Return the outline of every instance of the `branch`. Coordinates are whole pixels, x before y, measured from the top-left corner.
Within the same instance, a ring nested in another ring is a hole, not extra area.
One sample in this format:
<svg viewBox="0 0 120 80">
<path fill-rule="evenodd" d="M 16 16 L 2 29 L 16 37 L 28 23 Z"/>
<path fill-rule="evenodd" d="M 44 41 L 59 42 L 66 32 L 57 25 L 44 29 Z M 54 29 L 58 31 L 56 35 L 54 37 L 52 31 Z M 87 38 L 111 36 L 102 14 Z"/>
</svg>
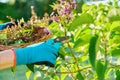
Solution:
<svg viewBox="0 0 120 80">
<path fill-rule="evenodd" d="M 78 62 L 75 56 L 74 57 L 74 53 L 69 43 L 70 42 L 67 42 L 68 48 L 69 48 L 72 55 L 73 56 L 77 66 L 77 67 L 79 71 L 79 67 Z M 65 36 L 66 38 L 67 36 L 67 32 L 66 25 L 67 27 L 66 23 L 64 28 Z M 68 69 L 73 79 L 76 80 L 73 75 L 69 69 L 68 67 Z M 58 73 L 57 71 L 56 74 Z M 64 73 L 64 72 L 63 71 L 63 73 Z"/>
<path fill-rule="evenodd" d="M 79 71 L 79 67 L 77 59 L 75 56 L 73 51 L 68 41 L 67 43 L 68 47 L 76 63 L 78 69 Z M 65 37 L 67 37 L 67 31 L 66 27 L 65 27 L 64 26 Z M 66 23 L 65 25 L 66 26 Z"/>
<path fill-rule="evenodd" d="M 92 68 L 89 66 L 75 71 L 70 72 L 72 71 L 62 72 L 57 71 L 55 72 L 47 72 L 45 73 L 52 74 L 69 74 L 73 73 L 71 74 L 76 73 L 80 71 L 83 71 L 87 69 L 88 69 Z"/>
<path fill-rule="evenodd" d="M 45 73 L 52 74 L 75 74 L 75 73 L 83 71 L 87 69 L 91 69 L 91 67 L 89 66 L 87 67 L 85 67 L 81 69 L 74 71 L 70 72 L 72 71 L 61 72 L 57 71 L 53 72 L 48 72 L 48 71 Z M 109 64 L 112 65 L 108 68 L 116 68 L 116 67 L 120 68 L 120 65 L 115 65 L 111 63 Z M 45 72 L 44 70 L 43 72 Z"/>
<path fill-rule="evenodd" d="M 67 71 L 69 71 L 73 80 L 77 80 L 76 79 L 73 75 L 73 74 L 67 66 L 66 65 Z M 55 73 L 58 74 L 56 73 L 60 73 L 56 71 Z"/>
<path fill-rule="evenodd" d="M 72 55 L 76 63 L 78 69 L 79 71 L 79 67 L 77 59 L 75 56 L 73 51 L 69 43 L 70 42 L 67 42 L 68 48 L 69 48 Z"/>
</svg>

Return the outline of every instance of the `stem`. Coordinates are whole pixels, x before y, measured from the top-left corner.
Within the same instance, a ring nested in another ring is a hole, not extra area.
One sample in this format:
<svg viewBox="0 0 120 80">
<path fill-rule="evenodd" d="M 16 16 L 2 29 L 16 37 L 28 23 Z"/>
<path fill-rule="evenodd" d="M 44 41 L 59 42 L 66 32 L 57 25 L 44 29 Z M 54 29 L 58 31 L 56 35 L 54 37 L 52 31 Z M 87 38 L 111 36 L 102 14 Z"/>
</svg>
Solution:
<svg viewBox="0 0 120 80">
<path fill-rule="evenodd" d="M 105 64 L 107 61 L 107 41 L 106 37 L 101 29 L 103 37 L 104 50 L 104 52 Z"/>
<path fill-rule="evenodd" d="M 79 67 L 78 62 L 76 58 L 72 49 L 68 41 L 67 43 L 68 47 L 76 63 L 78 70 L 80 70 Z M 67 27 L 66 23 L 64 28 L 65 36 L 66 38 L 67 36 L 67 32 L 66 25 Z M 76 80 L 73 75 L 72 72 L 71 75 L 73 79 L 74 77 L 74 80 Z M 69 72 L 70 72 L 72 71 L 70 71 L 68 67 Z"/>
<path fill-rule="evenodd" d="M 78 69 L 79 71 L 79 67 L 77 59 L 75 56 L 73 51 L 68 41 L 67 43 L 68 47 L 76 63 Z"/>
<path fill-rule="evenodd" d="M 76 64 L 79 71 L 79 65 L 77 59 L 74 54 L 74 52 L 71 47 L 68 41 L 67 43 L 68 47 L 76 63 Z M 64 27 L 65 35 L 66 38 L 67 36 L 67 31 L 66 27 Z M 67 26 L 66 23 L 65 26 Z"/>
<path fill-rule="evenodd" d="M 74 52 L 71 47 L 68 41 L 67 43 L 68 47 L 76 63 L 78 69 L 79 71 L 79 67 L 77 59 L 74 54 Z M 65 33 L 65 37 L 67 37 L 67 31 L 66 27 L 64 27 Z"/>
</svg>

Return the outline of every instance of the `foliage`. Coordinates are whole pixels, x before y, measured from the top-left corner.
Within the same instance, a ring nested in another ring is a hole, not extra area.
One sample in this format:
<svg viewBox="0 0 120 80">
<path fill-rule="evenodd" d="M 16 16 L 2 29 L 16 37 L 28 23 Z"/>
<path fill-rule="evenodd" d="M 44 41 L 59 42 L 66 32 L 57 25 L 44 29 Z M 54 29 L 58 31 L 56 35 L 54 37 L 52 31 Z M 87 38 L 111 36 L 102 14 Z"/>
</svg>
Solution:
<svg viewBox="0 0 120 80">
<path fill-rule="evenodd" d="M 12 0 L 14 1 L 15 1 L 12 5 L 10 2 L 6 3 L 0 3 L 0 13 L 1 17 L 0 15 L 0 21 L 5 22 L 9 21 L 10 20 L 6 18 L 6 16 L 10 16 L 17 20 L 18 18 L 18 20 L 22 18 L 23 17 L 26 22 L 31 16 L 30 7 L 30 6 L 34 6 L 35 8 L 35 12 L 37 12 L 37 14 L 41 19 L 43 15 L 44 17 L 44 13 L 46 13 L 50 14 L 52 10 L 52 8 L 48 5 L 50 5 L 54 2 L 56 1 L 54 0 L 45 0 L 47 1 L 42 0 Z M 11 0 L 9 0 L 7 1 L 13 1 Z"/>
<path fill-rule="evenodd" d="M 120 7 L 115 3 L 117 2 L 113 3 L 109 2 L 108 4 L 103 4 L 93 5 L 83 4 L 81 13 L 77 13 L 76 8 L 76 4 L 75 0 L 70 1 L 68 0 L 58 0 L 57 2 L 52 5 L 53 11 L 53 12 L 50 17 L 53 21 L 48 25 L 48 28 L 52 31 L 54 36 L 52 37 L 65 36 L 69 36 L 69 41 L 63 44 L 59 52 L 59 56 L 57 59 L 56 64 L 54 68 L 52 68 L 42 65 L 35 65 L 34 68 L 34 74 L 35 74 L 34 78 L 35 80 L 38 78 L 45 80 L 96 80 L 119 80 L 120 70 L 119 55 L 120 57 L 120 18 L 119 11 Z M 29 69 L 26 73 L 27 78 L 29 78 L 31 73 Z M 32 68 L 29 66 L 32 70 L 33 72 L 33 66 Z M 78 4 L 77 7 L 79 6 Z"/>
<path fill-rule="evenodd" d="M 118 80 L 119 78 L 119 57 L 117 57 L 120 53 L 120 32 L 119 19 L 120 21 L 119 14 L 119 6 L 113 3 L 111 5 L 110 3 L 106 4 L 90 5 L 84 4 L 82 7 L 82 12 L 80 13 L 75 13 L 80 11 L 75 11 L 75 5 L 70 7 L 69 5 L 76 3 L 74 2 L 69 2 L 62 0 L 64 1 L 59 1 L 52 6 L 55 13 L 51 15 L 51 17 L 53 21 L 49 26 L 49 27 L 52 31 L 54 35 L 54 37 L 61 36 L 69 36 L 69 42 L 64 43 L 61 48 L 59 54 L 60 52 L 60 55 L 57 59 L 56 65 L 55 68 L 49 68 L 45 70 L 44 69 L 40 69 L 40 73 L 46 78 L 58 80 L 69 80 L 67 79 L 74 80 L 94 80 L 98 79 L 99 80 L 103 80 L 107 79 L 109 80 L 114 79 Z M 79 6 L 78 4 L 77 7 Z M 110 75 L 113 74 L 115 75 Z"/>
</svg>

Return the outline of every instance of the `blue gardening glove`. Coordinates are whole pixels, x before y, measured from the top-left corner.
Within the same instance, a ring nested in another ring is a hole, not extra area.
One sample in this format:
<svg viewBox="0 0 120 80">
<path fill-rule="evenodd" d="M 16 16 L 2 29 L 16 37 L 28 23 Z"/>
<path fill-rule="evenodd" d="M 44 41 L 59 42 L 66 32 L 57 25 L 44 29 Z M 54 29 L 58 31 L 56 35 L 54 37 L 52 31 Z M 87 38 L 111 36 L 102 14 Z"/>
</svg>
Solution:
<svg viewBox="0 0 120 80">
<path fill-rule="evenodd" d="M 11 27 L 11 26 L 15 25 L 10 22 L 8 22 L 6 23 L 0 24 L 0 30 L 2 30 L 6 28 L 7 28 L 7 26 Z"/>
<path fill-rule="evenodd" d="M 51 40 L 47 40 L 46 42 L 43 42 L 31 45 L 27 47 L 23 48 L 16 48 L 14 49 L 16 54 L 16 65 L 29 64 L 30 64 L 34 63 L 32 64 L 36 63 L 41 64 L 45 64 L 45 65 L 53 67 L 55 65 L 57 56 L 58 56 L 58 52 L 60 48 L 61 44 L 60 42 L 56 42 L 55 44 L 54 39 L 49 39 Z"/>
<path fill-rule="evenodd" d="M 18 25 L 18 22 L 16 20 L 14 25 L 12 22 L 5 22 L 7 23 L 0 24 L 0 30 L 2 30 L 8 27 L 11 28 L 13 26 Z M 24 23 L 19 24 L 22 26 L 24 26 Z"/>
</svg>

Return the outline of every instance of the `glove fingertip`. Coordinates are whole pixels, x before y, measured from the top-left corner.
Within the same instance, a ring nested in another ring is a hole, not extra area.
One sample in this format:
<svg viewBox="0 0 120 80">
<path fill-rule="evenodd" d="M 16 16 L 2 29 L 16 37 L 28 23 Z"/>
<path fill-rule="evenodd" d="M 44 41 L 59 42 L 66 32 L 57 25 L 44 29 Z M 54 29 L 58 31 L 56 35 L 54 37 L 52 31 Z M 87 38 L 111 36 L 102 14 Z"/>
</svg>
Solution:
<svg viewBox="0 0 120 80">
<path fill-rule="evenodd" d="M 54 39 L 50 39 L 45 42 L 45 43 L 49 45 L 53 44 L 54 43 Z"/>
</svg>

